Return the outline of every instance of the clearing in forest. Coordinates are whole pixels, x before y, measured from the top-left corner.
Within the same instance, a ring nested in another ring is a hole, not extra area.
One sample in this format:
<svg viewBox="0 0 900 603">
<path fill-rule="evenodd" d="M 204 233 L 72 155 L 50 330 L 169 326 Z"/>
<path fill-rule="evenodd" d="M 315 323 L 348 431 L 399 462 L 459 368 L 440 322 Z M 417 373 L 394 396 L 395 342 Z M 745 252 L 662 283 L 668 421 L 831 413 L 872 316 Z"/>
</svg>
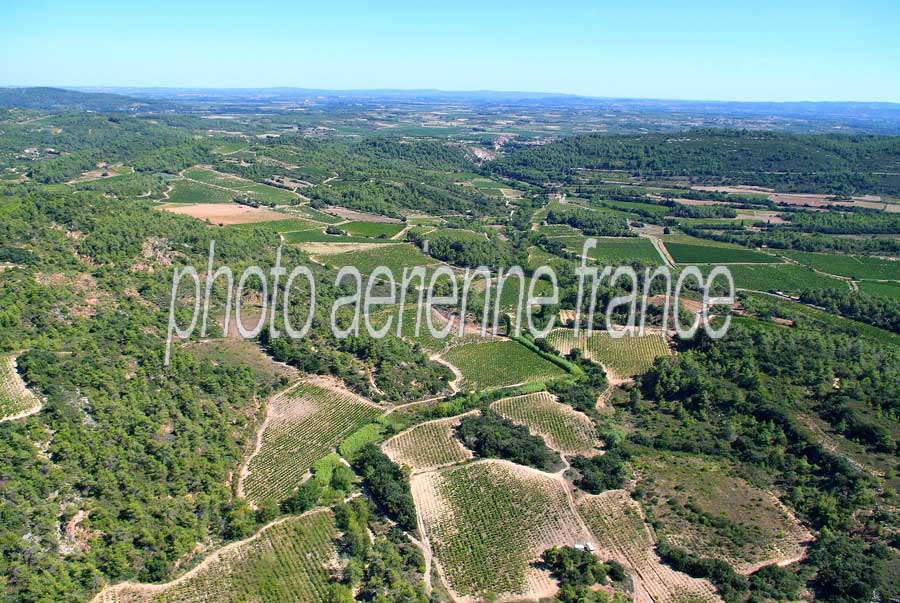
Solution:
<svg viewBox="0 0 900 603">
<path fill-rule="evenodd" d="M 547 573 L 534 565 L 546 548 L 586 542 L 591 537 L 571 507 L 565 482 L 559 478 L 505 461 L 484 460 L 416 475 L 412 478 L 412 492 L 424 531 L 439 565 L 441 574 L 457 601 L 476 601 L 493 594 L 501 601 L 542 598 L 554 595 L 559 585 Z"/>
<path fill-rule="evenodd" d="M 224 601 L 231 603 L 303 603 L 323 600 L 328 587 L 331 569 L 337 558 L 334 542 L 337 533 L 332 513 L 324 508 L 298 516 L 290 516 L 270 524 L 248 539 L 228 545 L 210 555 L 196 567 L 172 582 L 161 584 L 125 583 L 107 587 L 94 598 L 92 603 L 202 603 Z"/>
<path fill-rule="evenodd" d="M 14 355 L 0 356 L 0 422 L 13 420 L 31 415 L 39 411 L 41 407 L 41 401 L 32 391 L 28 389 L 16 370 L 16 359 Z"/>
<path fill-rule="evenodd" d="M 397 333 L 397 327 L 399 322 L 401 336 L 408 341 L 421 347 L 431 353 L 445 352 L 452 347 L 468 343 L 491 341 L 496 339 L 486 330 L 485 335 L 481 337 L 480 326 L 472 322 L 467 321 L 463 327 L 463 334 L 459 336 L 459 316 L 442 312 L 436 308 L 432 308 L 431 315 L 431 323 L 435 329 L 439 331 L 446 327 L 448 321 L 452 319 L 453 323 L 446 337 L 435 337 L 430 331 L 426 314 L 427 308 L 425 304 L 407 304 L 401 311 L 390 308 L 382 312 L 380 316 L 373 318 L 373 324 L 376 328 L 386 323 L 387 317 L 392 315 L 391 333 Z"/>
<path fill-rule="evenodd" d="M 662 563 L 655 551 L 656 541 L 638 505 L 625 490 L 610 490 L 599 495 L 583 497 L 577 504 L 578 511 L 590 529 L 596 542 L 599 556 L 605 560 L 614 559 L 623 565 L 631 576 L 634 587 L 634 599 L 636 603 L 678 603 L 687 601 L 712 603 L 722 601 L 709 581 L 694 578 L 679 572 Z"/>
<path fill-rule="evenodd" d="M 582 455 L 589 456 L 599 450 L 599 443 L 593 423 L 589 417 L 567 405 L 557 401 L 556 397 L 546 391 L 506 398 L 493 403 L 490 407 L 505 417 L 528 428 L 531 433 L 542 436 L 550 447 L 565 455 Z"/>
<path fill-rule="evenodd" d="M 574 348 L 579 349 L 584 357 L 600 364 L 610 373 L 611 381 L 622 381 L 646 372 L 658 357 L 671 354 L 671 350 L 662 334 L 646 334 L 642 336 L 625 336 L 615 340 L 606 332 L 594 332 L 589 336 L 583 331 L 576 337 L 573 330 L 561 328 L 551 331 L 546 340 L 564 356 Z"/>
<path fill-rule="evenodd" d="M 549 380 L 565 376 L 566 372 L 558 366 L 517 342 L 509 340 L 499 340 L 465 344 L 454 347 L 444 354 L 444 358 L 460 370 L 465 380 L 465 389 L 490 389 L 537 381 Z"/>
<path fill-rule="evenodd" d="M 712 557 L 727 561 L 737 572 L 748 573 L 770 563 L 789 563 L 802 559 L 805 553 L 804 543 L 811 541 L 813 537 L 775 497 L 740 478 L 729 475 L 725 467 L 702 457 L 678 455 L 645 459 L 641 464 L 641 484 L 648 493 L 642 498 L 658 522 L 657 533 L 670 543 L 699 557 Z"/>
<path fill-rule="evenodd" d="M 325 378 L 307 377 L 294 386 L 269 400 L 265 420 L 258 435 L 256 448 L 242 469 L 238 489 L 247 499 L 257 504 L 267 501 L 279 501 L 289 496 L 304 479 L 315 461 L 334 451 L 343 438 L 381 414 L 383 409 Z"/>
<path fill-rule="evenodd" d="M 429 421 L 414 426 L 392 437 L 382 444 L 383 451 L 397 464 L 408 466 L 414 474 L 461 462 L 471 459 L 473 455 L 455 436 L 454 431 L 464 416 L 472 415 L 477 410 L 463 415 Z"/>
<path fill-rule="evenodd" d="M 195 358 L 208 360 L 216 366 L 221 365 L 236 367 L 249 367 L 253 375 L 254 382 L 262 389 L 275 388 L 285 379 L 291 382 L 297 379 L 299 373 L 297 369 L 289 365 L 274 360 L 261 349 L 254 341 L 240 337 L 237 327 L 234 314 L 232 314 L 228 337 L 217 338 L 190 343 L 186 346 Z M 250 319 L 250 312 L 243 320 L 249 325 L 255 324 L 259 317 L 258 310 Z"/>
</svg>

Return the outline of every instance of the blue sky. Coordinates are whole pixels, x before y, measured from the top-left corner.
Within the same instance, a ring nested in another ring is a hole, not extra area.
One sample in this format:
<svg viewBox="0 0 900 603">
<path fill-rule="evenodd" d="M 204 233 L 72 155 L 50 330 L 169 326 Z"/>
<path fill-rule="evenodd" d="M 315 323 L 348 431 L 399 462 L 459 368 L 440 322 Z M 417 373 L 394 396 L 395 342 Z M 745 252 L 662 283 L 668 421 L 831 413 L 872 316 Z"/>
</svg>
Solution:
<svg viewBox="0 0 900 603">
<path fill-rule="evenodd" d="M 313 88 L 436 88 L 448 90 L 513 90 L 559 92 L 618 97 L 737 100 L 855 100 L 900 102 L 900 3 L 896 0 L 862 0 L 854 2 L 791 0 L 742 2 L 673 0 L 648 1 L 436 2 L 277 2 L 258 0 L 251 2 L 110 2 L 0 0 L 0 85 L 243 87 L 291 86 Z"/>
</svg>

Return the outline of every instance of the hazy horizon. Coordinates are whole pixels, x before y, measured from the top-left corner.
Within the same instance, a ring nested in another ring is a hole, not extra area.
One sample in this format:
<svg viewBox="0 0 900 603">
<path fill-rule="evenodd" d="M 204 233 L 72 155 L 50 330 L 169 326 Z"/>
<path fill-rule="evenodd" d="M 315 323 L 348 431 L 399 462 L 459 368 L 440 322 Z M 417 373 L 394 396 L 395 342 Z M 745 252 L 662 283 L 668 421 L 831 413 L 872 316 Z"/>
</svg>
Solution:
<svg viewBox="0 0 900 603">
<path fill-rule="evenodd" d="M 0 51 L 13 59 L 0 64 L 0 80 L 29 87 L 58 81 L 62 87 L 141 87 L 152 81 L 161 88 L 250 88 L 295 87 L 334 90 L 364 89 L 541 90 L 599 98 L 662 99 L 712 99 L 741 102 L 900 102 L 900 79 L 890 76 L 900 65 L 900 42 L 894 28 L 900 20 L 900 4 L 886 0 L 867 0 L 850 7 L 839 1 L 760 2 L 747 7 L 706 1 L 692 3 L 646 2 L 622 6 L 579 0 L 561 4 L 526 2 L 513 7 L 466 1 L 449 7 L 397 2 L 374 9 L 365 3 L 290 5 L 264 1 L 248 6 L 236 3 L 180 3 L 164 0 L 149 9 L 137 6 L 101 7 L 79 3 L 13 3 L 0 24 Z"/>
<path fill-rule="evenodd" d="M 635 96 L 602 96 L 545 90 L 458 89 L 414 87 L 409 88 L 323 88 L 298 85 L 235 86 L 157 85 L 150 84 L 132 85 L 56 84 L 52 83 L 20 84 L 2 82 L 0 88 L 13 89 L 48 88 L 82 92 L 109 93 L 127 96 L 142 91 L 225 92 L 273 92 L 277 91 L 311 93 L 355 94 L 374 93 L 401 94 L 474 95 L 504 95 L 529 97 L 556 97 L 603 101 L 620 101 L 690 103 L 755 104 L 777 104 L 781 105 L 798 104 L 851 104 L 896 105 L 900 108 L 900 101 L 888 101 L 865 99 L 840 99 L 814 100 L 801 98 L 784 100 L 735 100 L 716 98 L 639 97 Z"/>
</svg>

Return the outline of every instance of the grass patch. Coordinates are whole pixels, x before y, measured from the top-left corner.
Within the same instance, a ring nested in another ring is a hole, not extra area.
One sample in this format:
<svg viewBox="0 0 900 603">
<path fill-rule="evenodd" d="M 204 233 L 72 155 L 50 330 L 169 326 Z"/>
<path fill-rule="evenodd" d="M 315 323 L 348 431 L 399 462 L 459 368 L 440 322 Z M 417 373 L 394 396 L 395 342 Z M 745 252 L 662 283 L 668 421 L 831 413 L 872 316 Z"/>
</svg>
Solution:
<svg viewBox="0 0 900 603">
<path fill-rule="evenodd" d="M 351 235 L 356 236 L 374 238 L 384 238 L 388 239 L 403 230 L 404 224 L 357 221 L 352 221 L 338 225 L 338 228 L 347 232 Z"/>
<path fill-rule="evenodd" d="M 346 459 L 351 460 L 355 454 L 367 444 L 381 441 L 385 437 L 387 426 L 381 423 L 373 422 L 365 425 L 346 438 L 339 446 L 340 455 Z"/>
</svg>

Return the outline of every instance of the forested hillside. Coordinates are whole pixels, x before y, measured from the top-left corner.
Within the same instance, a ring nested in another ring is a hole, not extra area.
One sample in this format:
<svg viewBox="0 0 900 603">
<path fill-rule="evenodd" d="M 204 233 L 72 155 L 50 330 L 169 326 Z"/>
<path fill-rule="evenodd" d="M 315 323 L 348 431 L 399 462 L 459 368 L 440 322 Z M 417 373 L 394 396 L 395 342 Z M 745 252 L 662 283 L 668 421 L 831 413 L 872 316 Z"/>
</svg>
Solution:
<svg viewBox="0 0 900 603">
<path fill-rule="evenodd" d="M 492 172 L 536 183 L 561 182 L 584 170 L 622 170 L 629 174 L 648 179 L 679 178 L 691 183 L 765 186 L 785 191 L 821 192 L 831 194 L 899 193 L 900 187 L 900 139 L 893 137 L 863 136 L 810 136 L 750 131 L 696 130 L 677 134 L 613 137 L 598 135 L 577 136 L 532 149 L 522 149 L 490 165 Z"/>
</svg>

